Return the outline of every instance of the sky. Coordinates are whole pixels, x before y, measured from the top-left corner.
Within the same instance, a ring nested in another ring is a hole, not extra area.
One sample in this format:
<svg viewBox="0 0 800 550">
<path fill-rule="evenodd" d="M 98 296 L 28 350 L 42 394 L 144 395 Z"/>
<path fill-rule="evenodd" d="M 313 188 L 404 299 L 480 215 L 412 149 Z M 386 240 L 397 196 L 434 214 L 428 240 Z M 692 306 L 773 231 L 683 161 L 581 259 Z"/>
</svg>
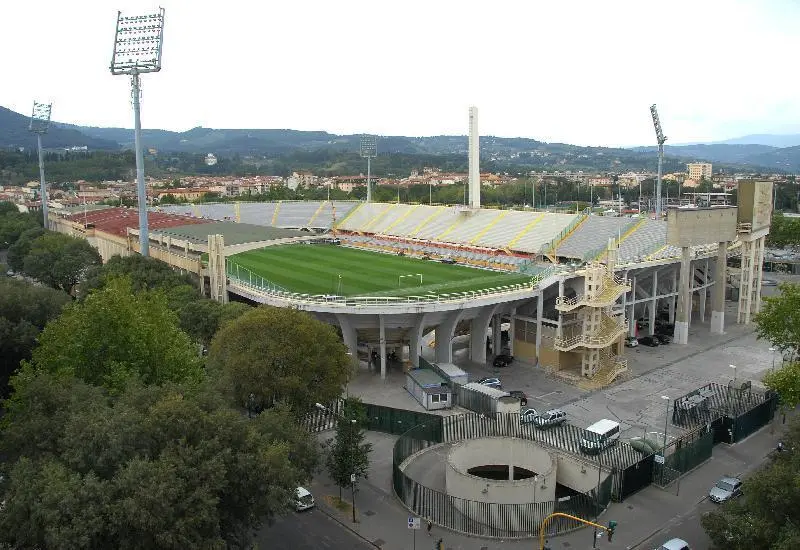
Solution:
<svg viewBox="0 0 800 550">
<path fill-rule="evenodd" d="M 467 134 L 469 105 L 478 106 L 480 134 L 597 146 L 653 145 L 655 137 L 648 107 L 656 103 L 668 144 L 721 140 L 754 133 L 800 133 L 800 104 L 797 93 L 800 76 L 792 60 L 800 49 L 800 0 L 495 0 L 268 0 L 163 0 L 165 27 L 161 72 L 142 76 L 142 127 L 181 131 L 200 126 L 215 128 L 285 128 L 347 134 L 364 133 L 415 136 Z M 160 5 L 150 0 L 39 0 L 35 2 L 4 1 L 0 5 L 0 105 L 29 116 L 33 100 L 53 102 L 53 120 L 83 125 L 133 127 L 128 77 L 109 74 L 118 9 L 125 15 L 153 14 Z"/>
</svg>

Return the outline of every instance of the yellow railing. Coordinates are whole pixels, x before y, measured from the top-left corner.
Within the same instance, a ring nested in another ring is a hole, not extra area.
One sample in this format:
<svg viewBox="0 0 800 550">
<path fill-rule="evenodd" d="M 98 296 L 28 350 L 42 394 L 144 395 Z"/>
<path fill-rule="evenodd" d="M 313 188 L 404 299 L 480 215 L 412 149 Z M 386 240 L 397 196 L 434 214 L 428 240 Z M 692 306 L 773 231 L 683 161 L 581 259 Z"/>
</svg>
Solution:
<svg viewBox="0 0 800 550">
<path fill-rule="evenodd" d="M 509 213 L 508 211 L 501 211 L 501 213 L 497 216 L 478 233 L 474 238 L 469 241 L 470 244 L 474 244 L 478 242 L 485 234 Z"/>
<path fill-rule="evenodd" d="M 275 205 L 273 216 L 271 221 L 271 225 L 274 226 L 278 223 L 277 222 L 279 212 L 282 202 L 278 201 Z"/>
<path fill-rule="evenodd" d="M 550 521 L 552 519 L 556 517 L 563 517 L 575 520 L 586 525 L 607 531 L 607 527 L 572 515 L 556 512 L 558 513 L 553 513 L 544 518 L 540 526 L 539 539 L 539 546 L 540 550 L 544 550 L 546 528 Z"/>
<path fill-rule="evenodd" d="M 388 226 L 383 232 L 390 235 L 390 231 L 397 225 L 407 218 L 413 212 L 421 205 L 416 205 L 412 208 L 408 208 L 406 212 L 395 221 Z"/>
<path fill-rule="evenodd" d="M 324 207 L 328 202 L 329 201 L 323 201 L 311 217 L 308 223 L 309 226 L 312 226 L 313 223 L 318 216 L 322 211 Z"/>
<path fill-rule="evenodd" d="M 597 331 L 591 334 L 582 333 L 565 337 L 556 337 L 554 340 L 554 347 L 560 351 L 569 351 L 579 346 L 594 349 L 608 347 L 624 333 L 627 329 L 627 320 L 623 319 L 621 322 L 613 318 L 603 315 L 600 326 Z"/>
<path fill-rule="evenodd" d="M 556 309 L 563 312 L 567 312 L 582 306 L 599 307 L 604 307 L 613 304 L 622 294 L 630 291 L 631 287 L 628 281 L 618 277 L 607 274 L 603 276 L 603 287 L 600 293 L 593 297 L 586 298 L 586 295 L 579 295 L 569 298 L 558 296 L 556 302 Z"/>
<path fill-rule="evenodd" d="M 507 249 L 513 249 L 514 245 L 529 232 L 530 229 L 543 220 L 546 214 L 543 213 L 527 224 L 508 244 Z"/>
<path fill-rule="evenodd" d="M 417 235 L 422 228 L 435 218 L 445 212 L 445 208 L 436 208 L 430 216 L 426 217 L 423 221 L 418 224 L 410 234 L 413 237 Z"/>
</svg>

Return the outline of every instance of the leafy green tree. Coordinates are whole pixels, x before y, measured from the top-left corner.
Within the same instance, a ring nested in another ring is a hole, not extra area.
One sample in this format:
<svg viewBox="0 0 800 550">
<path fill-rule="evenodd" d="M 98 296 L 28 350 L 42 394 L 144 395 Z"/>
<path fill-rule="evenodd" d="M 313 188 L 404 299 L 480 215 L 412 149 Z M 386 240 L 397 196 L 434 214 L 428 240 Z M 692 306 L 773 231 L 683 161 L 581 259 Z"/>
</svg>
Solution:
<svg viewBox="0 0 800 550">
<path fill-rule="evenodd" d="M 103 288 L 110 280 L 120 277 L 129 277 L 134 293 L 146 290 L 161 290 L 168 294 L 179 289 L 182 293 L 188 286 L 191 290 L 187 293 L 197 298 L 199 294 L 196 283 L 190 276 L 179 273 L 165 262 L 149 257 L 138 255 L 124 256 L 112 256 L 105 264 L 91 268 L 87 274 L 86 280 L 81 286 L 80 296 L 86 296 L 93 290 Z"/>
<path fill-rule="evenodd" d="M 23 272 L 49 286 L 71 293 L 76 284 L 82 280 L 88 268 L 94 265 L 99 265 L 102 261 L 98 252 L 85 240 L 59 233 L 49 232 L 33 240 L 23 262 Z"/>
<path fill-rule="evenodd" d="M 793 356 L 797 355 L 800 344 L 800 285 L 792 283 L 783 283 L 778 286 L 780 293 L 774 296 L 764 298 L 761 311 L 755 317 L 758 338 L 767 340 L 774 345 Z"/>
<path fill-rule="evenodd" d="M 21 234 L 27 230 L 37 226 L 41 227 L 41 223 L 32 215 L 27 213 L 11 212 L 0 216 L 0 250 L 8 249 L 13 244 L 14 244 Z"/>
<path fill-rule="evenodd" d="M 3 277 L 0 280 L 0 396 L 5 395 L 8 378 L 19 366 L 21 361 L 30 358 L 32 351 L 36 345 L 38 336 L 47 323 L 58 316 L 66 304 L 71 302 L 70 297 L 63 292 L 14 279 Z"/>
<path fill-rule="evenodd" d="M 203 346 L 208 346 L 219 328 L 226 323 L 233 320 L 252 309 L 252 307 L 246 304 L 235 302 L 224 304 L 208 299 L 199 299 L 188 302 L 179 312 L 180 325 L 183 330 Z"/>
<path fill-rule="evenodd" d="M 4 216 L 11 213 L 18 213 L 19 211 L 15 204 L 9 201 L 0 201 L 0 217 Z"/>
<path fill-rule="evenodd" d="M 369 455 L 372 450 L 372 443 L 364 443 L 365 435 L 363 427 L 366 423 L 366 414 L 363 406 L 358 398 L 349 398 L 345 400 L 341 416 L 337 420 L 335 437 L 326 459 L 326 468 L 331 478 L 339 488 L 339 496 L 341 500 L 342 488 L 351 488 L 354 483 L 351 476 L 355 474 L 357 483 L 358 479 L 367 477 L 369 469 Z"/>
<path fill-rule="evenodd" d="M 146 384 L 159 384 L 168 381 L 196 381 L 202 378 L 201 365 L 189 337 L 178 328 L 177 315 L 166 306 L 164 294 L 156 292 L 144 292 L 133 294 L 129 280 L 116 278 L 101 290 L 94 292 L 83 301 L 73 304 L 59 318 L 48 325 L 40 336 L 40 346 L 33 352 L 32 365 L 35 369 L 74 376 L 91 384 L 105 387 L 114 392 L 119 392 L 131 378 L 137 378 Z"/>
<path fill-rule="evenodd" d="M 37 226 L 29 229 L 20 234 L 19 238 L 8 248 L 8 259 L 9 265 L 15 272 L 22 272 L 24 268 L 24 260 L 30 251 L 33 241 L 48 232 L 42 227 Z"/>
<path fill-rule="evenodd" d="M 350 365 L 346 350 L 333 327 L 317 320 L 307 313 L 298 310 L 267 307 L 259 307 L 248 312 L 223 326 L 212 340 L 208 360 L 209 369 L 218 371 L 225 389 L 235 404 L 244 407 L 248 402 L 248 397 L 253 394 L 258 408 L 265 408 L 277 401 L 286 401 L 296 414 L 304 414 L 313 407 L 315 402 L 328 403 L 339 397 L 348 376 Z"/>
<path fill-rule="evenodd" d="M 272 412 L 252 422 L 224 404 L 216 392 L 204 385 L 129 386 L 115 399 L 109 399 L 102 390 L 71 377 L 24 373 L 14 380 L 15 391 L 4 420 L 2 446 L 8 460 L 8 485 L 0 496 L 7 503 L 0 517 L 0 542 L 15 548 L 159 549 L 186 548 L 249 548 L 254 529 L 291 509 L 295 489 L 305 478 L 307 473 L 290 459 L 293 453 L 302 453 L 312 439 L 293 423 L 288 413 Z M 270 432 L 280 423 L 280 431 Z"/>
<path fill-rule="evenodd" d="M 701 523 L 717 549 L 734 550 L 771 549 L 789 550 L 797 548 L 800 541 L 800 451 L 800 423 L 793 421 L 787 437 L 784 442 L 789 452 L 778 453 L 773 462 L 746 480 L 743 487 L 745 497 L 729 502 L 702 518 Z"/>
</svg>

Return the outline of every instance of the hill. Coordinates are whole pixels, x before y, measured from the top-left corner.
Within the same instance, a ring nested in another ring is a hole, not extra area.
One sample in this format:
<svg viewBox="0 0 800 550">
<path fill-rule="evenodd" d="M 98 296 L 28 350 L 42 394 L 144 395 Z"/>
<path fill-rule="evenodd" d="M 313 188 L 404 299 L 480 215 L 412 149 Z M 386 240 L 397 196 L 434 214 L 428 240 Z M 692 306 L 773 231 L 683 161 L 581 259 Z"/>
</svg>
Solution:
<svg viewBox="0 0 800 550">
<path fill-rule="evenodd" d="M 28 131 L 30 117 L 15 112 L 0 106 L 0 149 L 17 149 L 21 147 L 27 150 L 36 149 L 37 145 L 36 135 Z M 81 132 L 75 128 L 67 128 L 53 123 L 44 139 L 44 147 L 48 149 L 54 148 L 77 147 L 85 146 L 93 150 L 119 150 L 119 144 L 114 140 L 92 137 Z"/>
<path fill-rule="evenodd" d="M 746 144 L 765 145 L 780 148 L 785 148 L 789 147 L 800 146 L 800 134 L 752 134 L 744 136 L 721 141 L 713 143 L 724 144 Z"/>
</svg>

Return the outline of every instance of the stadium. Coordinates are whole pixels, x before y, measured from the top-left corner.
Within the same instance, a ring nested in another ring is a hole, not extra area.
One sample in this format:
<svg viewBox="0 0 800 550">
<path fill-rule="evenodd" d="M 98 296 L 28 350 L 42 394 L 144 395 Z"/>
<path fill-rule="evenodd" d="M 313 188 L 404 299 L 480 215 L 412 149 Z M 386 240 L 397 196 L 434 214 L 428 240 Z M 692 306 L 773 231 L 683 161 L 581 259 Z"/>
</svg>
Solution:
<svg viewBox="0 0 800 550">
<path fill-rule="evenodd" d="M 453 336 L 469 334 L 468 359 L 483 364 L 489 351 L 510 353 L 570 381 L 593 388 L 608 384 L 626 370 L 624 338 L 653 333 L 657 317 L 675 325 L 675 343 L 687 343 L 689 323 L 707 324 L 712 332 L 724 331 L 725 299 L 738 299 L 737 322 L 748 323 L 760 305 L 760 277 L 764 238 L 770 225 L 761 215 L 766 207 L 670 210 L 666 221 L 640 217 L 605 217 L 586 212 L 570 214 L 533 210 L 494 209 L 477 207 L 341 201 L 286 201 L 172 205 L 150 210 L 150 255 L 198 276 L 206 293 L 221 302 L 233 299 L 305 310 L 338 328 L 355 361 L 366 354 L 378 358 L 381 376 L 386 376 L 387 357 L 400 357 L 406 365 L 417 366 L 423 339 L 430 341 L 438 364 L 453 363 Z M 52 228 L 89 239 L 105 257 L 138 253 L 137 212 L 122 207 L 90 211 L 63 211 L 51 219 Z M 725 266 L 729 255 L 741 255 L 741 270 L 734 274 Z M 752 184 L 751 197 L 768 197 L 767 183 Z"/>
</svg>

